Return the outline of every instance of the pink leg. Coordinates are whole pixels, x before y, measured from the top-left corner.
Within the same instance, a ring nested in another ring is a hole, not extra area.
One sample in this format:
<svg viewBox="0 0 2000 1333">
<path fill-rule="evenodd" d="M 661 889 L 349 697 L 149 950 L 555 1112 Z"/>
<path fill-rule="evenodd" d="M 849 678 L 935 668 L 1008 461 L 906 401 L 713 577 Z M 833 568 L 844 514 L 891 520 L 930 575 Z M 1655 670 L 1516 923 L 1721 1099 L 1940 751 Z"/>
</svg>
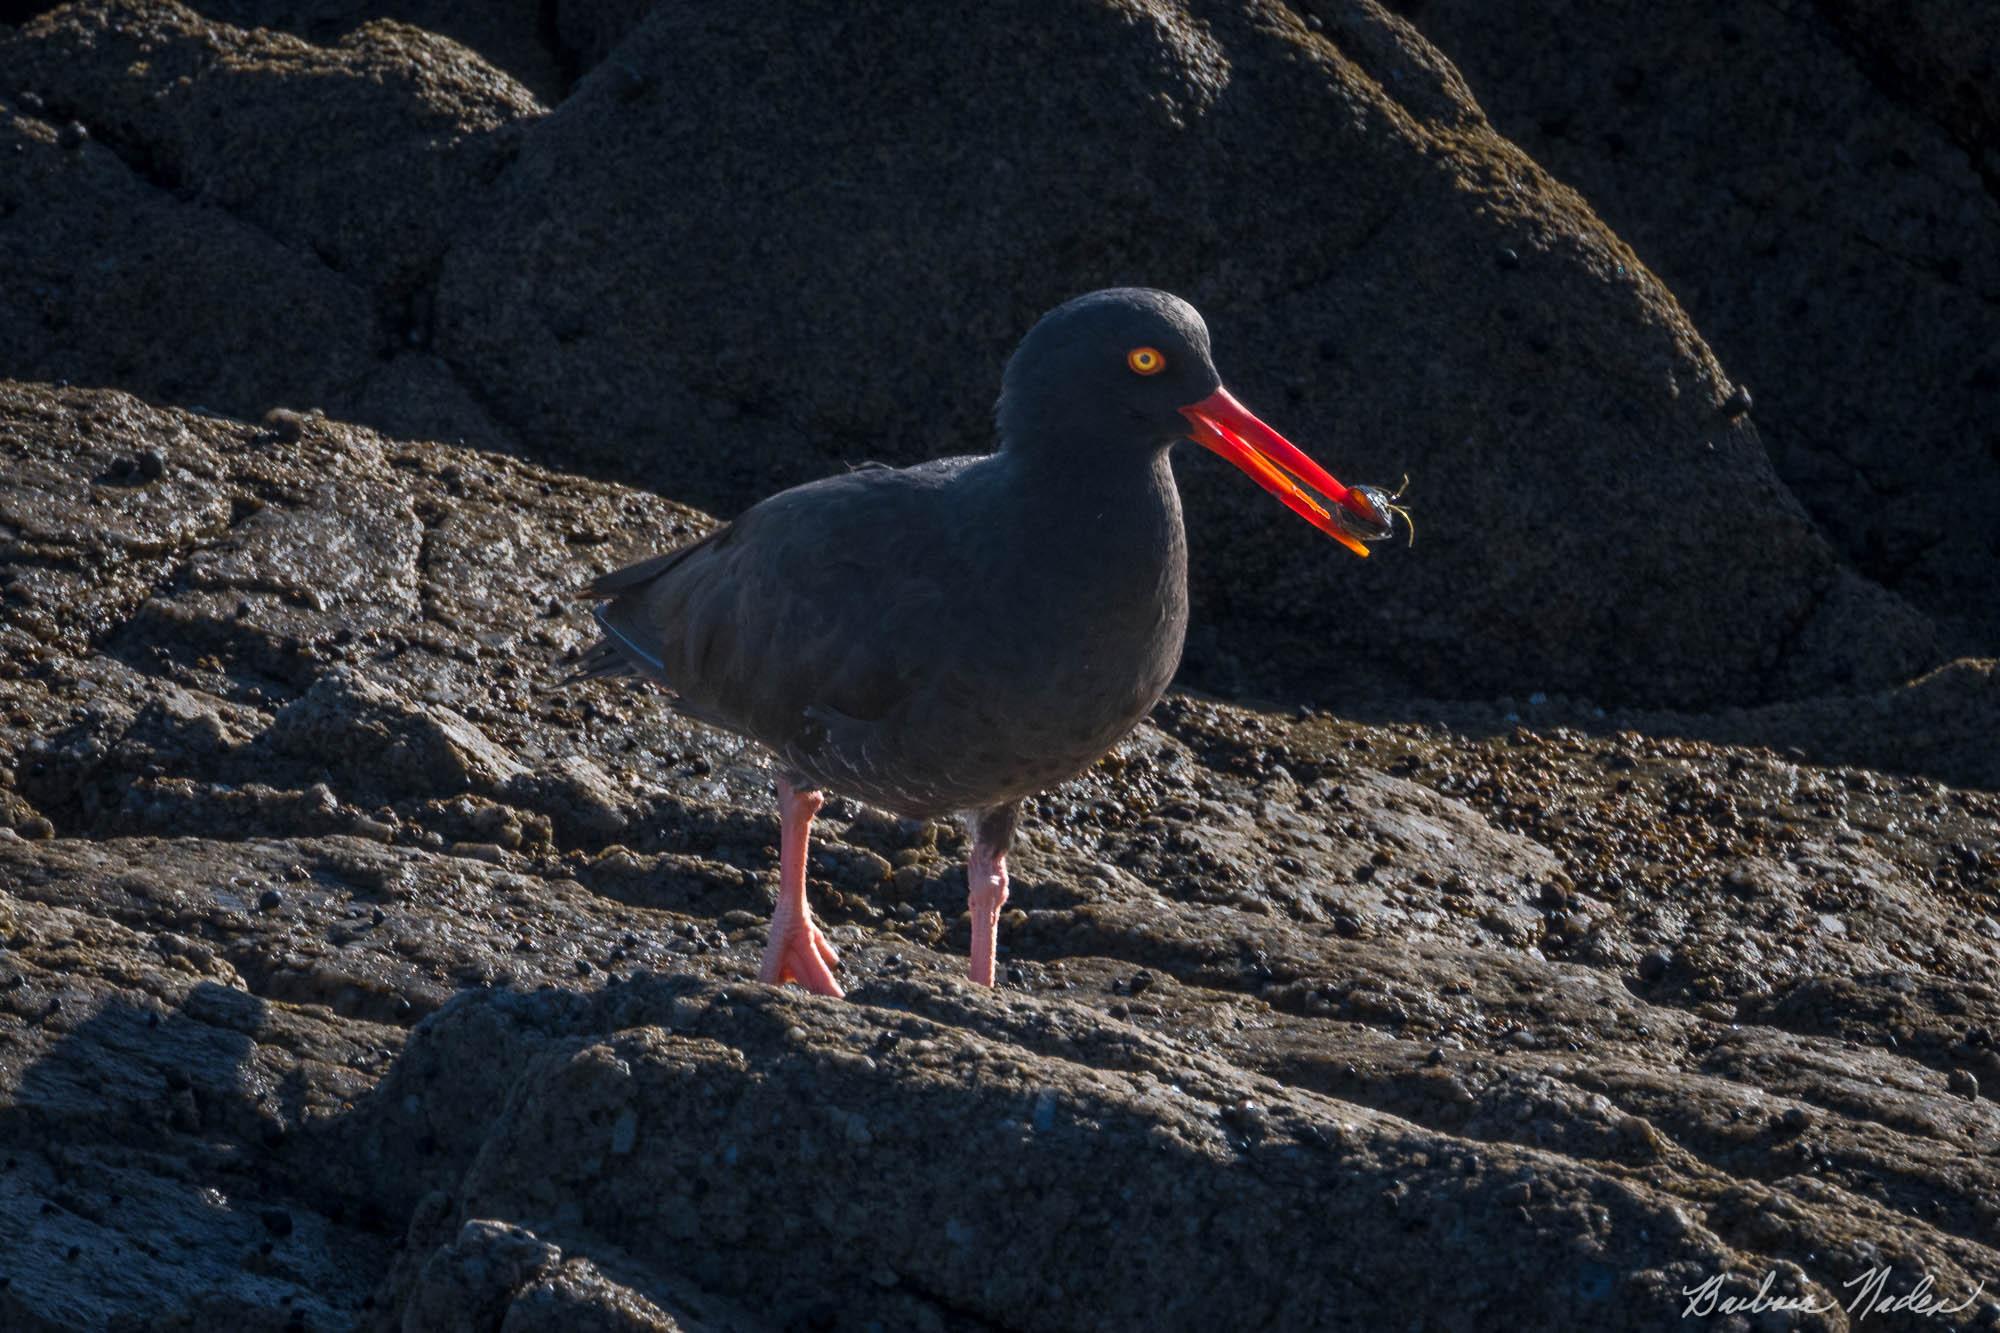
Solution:
<svg viewBox="0 0 2000 1333">
<path fill-rule="evenodd" d="M 984 814 L 974 826 L 974 843 L 968 862 L 968 901 L 971 919 L 970 979 L 979 985 L 994 985 L 998 919 L 1009 893 L 1006 863 L 1017 816 L 1015 807 L 1009 806 Z"/>
<path fill-rule="evenodd" d="M 820 791 L 797 791 L 782 777 L 778 784 L 781 819 L 780 885 L 769 942 L 762 958 L 759 980 L 769 985 L 795 981 L 812 992 L 837 998 L 845 995 L 830 970 L 840 961 L 835 949 L 813 921 L 807 901 L 806 858 L 812 820 L 824 803 Z"/>
<path fill-rule="evenodd" d="M 969 894 L 972 934 L 969 967 L 970 979 L 976 983 L 989 986 L 994 984 L 998 918 L 1008 895 L 1005 853 L 992 851 L 977 844 L 968 863 Z"/>
</svg>

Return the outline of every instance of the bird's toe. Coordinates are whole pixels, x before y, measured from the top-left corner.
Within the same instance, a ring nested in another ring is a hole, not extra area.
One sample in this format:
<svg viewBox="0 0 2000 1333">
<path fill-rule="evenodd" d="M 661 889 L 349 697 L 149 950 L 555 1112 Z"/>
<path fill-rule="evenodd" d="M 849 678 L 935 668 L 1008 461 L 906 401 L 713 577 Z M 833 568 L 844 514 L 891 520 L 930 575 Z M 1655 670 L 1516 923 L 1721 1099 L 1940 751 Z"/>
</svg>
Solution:
<svg viewBox="0 0 2000 1333">
<path fill-rule="evenodd" d="M 815 923 L 806 922 L 782 939 L 774 939 L 767 951 L 759 979 L 769 984 L 795 983 L 816 994 L 842 999 L 844 992 L 831 970 L 839 964 L 838 953 Z"/>
</svg>

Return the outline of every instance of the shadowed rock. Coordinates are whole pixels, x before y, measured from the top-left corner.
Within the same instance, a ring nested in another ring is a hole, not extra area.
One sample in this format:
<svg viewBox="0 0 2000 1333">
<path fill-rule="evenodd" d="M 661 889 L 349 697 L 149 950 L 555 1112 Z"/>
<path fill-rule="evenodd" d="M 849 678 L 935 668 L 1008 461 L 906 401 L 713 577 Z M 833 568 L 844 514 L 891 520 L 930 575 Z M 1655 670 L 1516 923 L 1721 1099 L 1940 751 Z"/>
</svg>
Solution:
<svg viewBox="0 0 2000 1333">
<path fill-rule="evenodd" d="M 8 236 L 0 244 L 0 324 L 15 330 L 8 373 L 121 385 L 161 398 L 256 417 L 269 407 L 320 407 L 410 432 L 502 444 L 507 438 L 431 352 L 431 289 L 442 255 L 481 191 L 511 156 L 510 128 L 543 110 L 520 86 L 453 41 L 396 22 L 370 22 L 323 48 L 280 33 L 235 29 L 175 3 L 68 5 L 0 38 L 0 83 L 33 106 L 0 107 L 0 136 L 15 165 L 0 189 Z M 58 143 L 57 125 L 79 123 L 88 137 L 74 150 Z"/>
<path fill-rule="evenodd" d="M 991 6 L 896 9 L 867 24 L 742 7 L 654 11 L 553 117 L 532 129 L 473 241 L 448 257 L 437 297 L 439 347 L 512 422 L 573 458 L 724 510 L 866 456 L 894 462 L 986 448 L 996 365 L 1035 313 L 1076 292 L 1127 279 L 1181 291 L 1204 311 L 1247 400 L 1345 476 L 1414 479 L 1427 542 L 1421 559 L 1380 558 L 1359 570 L 1293 540 L 1203 459 L 1183 462 L 1183 488 L 1197 539 L 1192 675 L 1208 685 L 1335 698 L 1361 691 L 1579 690 L 1607 700 L 1715 701 L 1825 678 L 1824 660 L 1788 660 L 1801 635 L 1874 645 L 1845 663 L 1867 681 L 1899 680 L 1934 657 L 1922 620 L 1871 588 L 1841 584 L 1830 552 L 1771 473 L 1760 444 L 1717 412 L 1730 383 L 1669 293 L 1578 199 L 1487 128 L 1447 65 L 1386 18 L 1354 41 L 1327 39 L 1282 10 L 1190 16 L 1166 6 L 1089 8 L 1033 29 Z"/>
<path fill-rule="evenodd" d="M 1459 0 L 1410 0 L 1396 5 L 1457 64 L 1496 127 L 1587 198 L 1679 299 L 1735 379 L 1754 390 L 1754 421 L 1779 475 L 1861 575 L 1886 585 L 1944 625 L 1948 649 L 1991 656 L 2000 637 L 2000 556 L 1991 515 L 2000 511 L 2000 351 L 1991 334 L 2000 290 L 2000 160 L 2000 39 L 1988 17 L 1958 5 L 1897 6 L 1862 0 L 1734 11 L 1684 9 L 1668 17 L 1646 4 L 1555 4 L 1520 13 Z M 1859 684 L 1881 677 L 1859 661 L 1833 675 Z M 1337 32 L 1344 5 L 1312 4 Z"/>
<path fill-rule="evenodd" d="M 1454 70 L 1410 28 L 1366 5 L 1315 31 L 1289 10 L 1254 5 L 1193 17 L 1172 5 L 1086 7 L 1035 25 L 986 5 L 779 17 L 763 7 L 561 7 L 558 39 L 585 73 L 556 116 L 457 43 L 393 22 L 299 19 L 324 44 L 215 23 L 181 7 L 96 2 L 46 15 L 0 44 L 0 76 L 35 97 L 13 131 L 44 165 L 13 206 L 24 241 L 0 258 L 33 339 L 17 370 L 128 387 L 243 414 L 314 405 L 400 433 L 522 448 L 730 512 L 778 486 L 861 461 L 984 449 L 1000 360 L 1033 315 L 1075 292 L 1125 280 L 1177 288 L 1204 309 L 1248 399 L 1349 477 L 1410 476 L 1426 537 L 1421 557 L 1334 562 L 1198 457 L 1182 464 L 1195 529 L 1228 536 L 1199 551 L 1189 678 L 1213 689 L 1329 699 L 1544 691 L 1681 708 L 1900 683 L 1940 655 L 1928 620 L 1844 567 L 1774 474 L 1755 430 L 1723 410 L 1735 386 L 1669 292 L 1579 198 L 1489 128 Z M 268 339 L 204 313 L 236 300 L 245 270 L 269 320 Z M 326 125 L 354 152 L 296 153 Z M 79 151 L 55 142 L 68 116 L 95 130 Z M 133 237 L 185 236 L 170 265 Z M 108 218 L 142 207 L 156 225 L 118 231 Z"/>
<path fill-rule="evenodd" d="M 1402 20 L 1369 3 L 879 7 L 210 0 L 187 6 L 83 0 L 0 32 L 0 371 L 0 402 L 0 1328 L 1042 1329 L 1162 1326 L 1653 1328 L 1679 1323 L 1691 1287 L 1803 1297 L 1828 1308 L 1797 1327 L 1854 1328 L 1851 1280 L 1887 1264 L 1889 1297 L 1928 1277 L 1947 1311 L 1909 1325 L 1969 1330 L 1996 1322 L 2000 1052 L 2000 678 L 1991 653 L 1986 326 L 1990 35 L 1858 0 L 1714 21 L 1608 10 L 1489 20 L 1439 0 Z M 569 596 L 585 576 L 709 530 L 694 508 L 520 461 L 535 454 L 720 510 L 855 461 L 984 448 L 1000 362 L 1034 313 L 1116 280 L 1175 286 L 1204 307 L 1244 396 L 1345 477 L 1412 481 L 1420 545 L 1348 561 L 1196 456 L 1182 460 L 1201 570 L 1188 679 L 1221 691 L 1334 701 L 1341 716 L 1173 695 L 1112 756 L 1027 811 L 995 992 L 966 988 L 963 833 L 831 801 L 808 871 L 852 1004 L 752 986 L 777 859 L 764 760 L 624 686 L 550 688 L 590 634 Z"/>
</svg>

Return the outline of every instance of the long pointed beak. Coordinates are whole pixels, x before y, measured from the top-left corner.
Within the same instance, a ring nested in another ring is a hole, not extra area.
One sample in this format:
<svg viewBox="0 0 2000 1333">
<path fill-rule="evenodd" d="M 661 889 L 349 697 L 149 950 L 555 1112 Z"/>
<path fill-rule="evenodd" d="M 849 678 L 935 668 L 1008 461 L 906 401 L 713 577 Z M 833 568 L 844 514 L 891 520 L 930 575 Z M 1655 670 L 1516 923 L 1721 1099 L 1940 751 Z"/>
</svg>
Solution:
<svg viewBox="0 0 2000 1333">
<path fill-rule="evenodd" d="M 1367 531 L 1380 530 L 1383 521 L 1364 496 L 1341 484 L 1308 456 L 1248 410 L 1224 388 L 1219 387 L 1210 396 L 1180 409 L 1192 425 L 1188 438 L 1227 459 L 1314 526 L 1361 557 L 1369 556 L 1369 549 L 1299 483 L 1301 478 L 1330 503 L 1341 505 L 1359 517 Z"/>
</svg>

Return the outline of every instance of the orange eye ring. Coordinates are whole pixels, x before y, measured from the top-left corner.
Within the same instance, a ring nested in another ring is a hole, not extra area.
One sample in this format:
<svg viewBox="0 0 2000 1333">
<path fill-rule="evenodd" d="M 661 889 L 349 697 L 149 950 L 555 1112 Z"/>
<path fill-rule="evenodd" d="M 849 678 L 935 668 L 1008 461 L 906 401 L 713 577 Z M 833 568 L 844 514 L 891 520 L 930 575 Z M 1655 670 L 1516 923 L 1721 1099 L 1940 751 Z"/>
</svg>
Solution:
<svg viewBox="0 0 2000 1333">
<path fill-rule="evenodd" d="M 1134 373 L 1145 376 L 1155 375 L 1165 369 L 1165 357 L 1156 349 L 1150 346 L 1140 346 L 1129 351 L 1127 357 L 1128 366 Z"/>
</svg>

